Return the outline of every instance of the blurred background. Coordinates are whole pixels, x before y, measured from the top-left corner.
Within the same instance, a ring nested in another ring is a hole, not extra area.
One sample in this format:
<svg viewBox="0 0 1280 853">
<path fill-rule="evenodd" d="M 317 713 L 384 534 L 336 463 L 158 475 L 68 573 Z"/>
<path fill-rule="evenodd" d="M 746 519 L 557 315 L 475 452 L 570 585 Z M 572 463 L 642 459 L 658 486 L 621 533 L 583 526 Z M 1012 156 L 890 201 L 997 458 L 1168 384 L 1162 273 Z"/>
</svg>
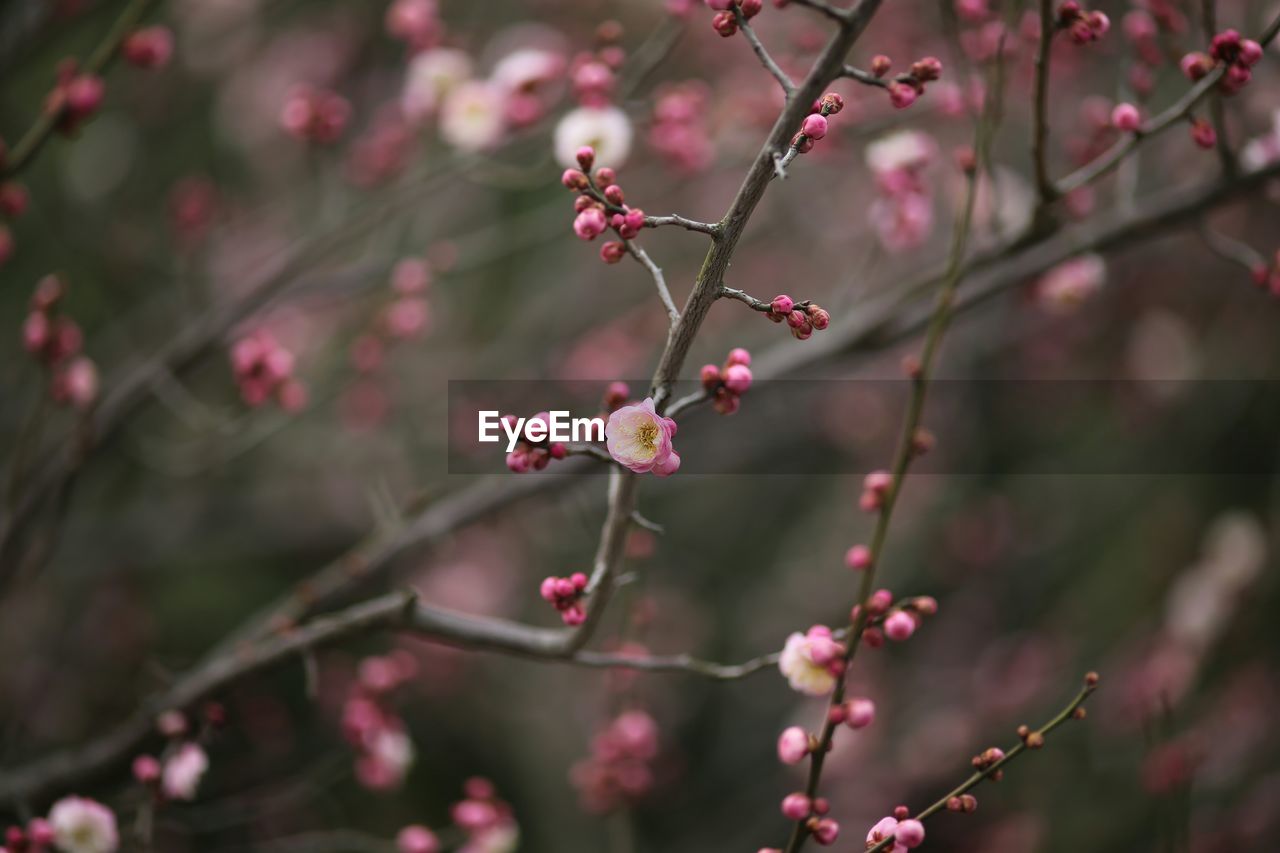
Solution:
<svg viewBox="0 0 1280 853">
<path fill-rule="evenodd" d="M 572 233 L 572 196 L 559 183 L 566 126 L 596 143 L 634 206 L 713 222 L 722 216 L 782 101 L 742 37 L 720 38 L 700 2 L 165 0 L 140 11 L 173 34 L 169 61 L 113 63 L 100 108 L 69 136 L 54 133 L 16 176 L 30 202 L 5 224 L 10 256 L 0 267 L 0 430 L 8 527 L 0 596 L 0 779 L 38 757 L 95 738 L 191 667 L 249 618 L 361 542 L 473 488 L 512 494 L 493 511 L 413 542 L 325 607 L 412 585 L 431 604 L 552 627 L 560 620 L 536 594 L 542 577 L 588 569 L 605 510 L 605 477 L 557 472 L 457 473 L 449 462 L 450 380 L 630 380 L 639 395 L 665 340 L 665 317 L 646 270 L 629 259 L 610 267 Z M 1279 223 L 1275 194 L 1260 185 L 1193 220 L 1029 277 L 959 316 L 941 354 L 940 375 L 956 381 L 924 415 L 938 442 L 933 471 L 909 478 L 880 576 L 896 594 L 936 596 L 941 609 L 910 642 L 858 657 L 850 685 L 879 704 L 875 726 L 839 736 L 822 786 L 851 846 L 899 802 L 920 809 L 963 779 L 971 756 L 1056 713 L 1091 668 L 1104 677 L 1086 723 L 1067 726 L 977 794 L 980 810 L 930 821 L 926 849 L 942 851 L 1263 851 L 1280 849 L 1276 554 L 1280 519 L 1275 411 L 1280 305 L 1265 287 Z M 844 382 L 768 419 L 747 417 L 790 379 L 895 380 L 918 339 L 819 347 L 942 261 L 963 183 L 952 164 L 1004 43 L 1002 107 L 973 228 L 980 249 L 1021 233 L 1032 217 L 1029 5 L 893 1 L 880 12 L 849 60 L 942 58 L 945 72 L 909 110 L 893 110 L 883 89 L 839 81 L 846 104 L 826 138 L 768 189 L 726 280 L 764 300 L 780 292 L 822 303 L 833 326 L 802 342 L 735 301 L 717 303 L 691 352 L 686 377 L 740 345 L 782 372 L 746 395 L 740 416 L 691 411 L 676 443 L 716 448 L 719 471 L 642 481 L 640 511 L 666 531 L 632 533 L 622 589 L 593 644 L 737 663 L 779 650 L 790 632 L 845 623 L 857 588 L 841 557 L 872 525 L 857 507 L 862 472 L 882 466 L 902 413 L 896 382 Z M 816 728 L 826 703 L 792 692 L 773 666 L 738 681 L 593 670 L 464 651 L 380 633 L 250 677 L 218 695 L 198 797 L 153 808 L 125 763 L 70 788 L 0 805 L 6 819 L 25 819 L 66 793 L 92 796 L 117 810 L 124 851 L 383 850 L 407 823 L 436 828 L 448 849 L 489 850 L 453 824 L 469 777 L 490 779 L 528 851 L 732 851 L 782 844 L 790 827 L 776 806 L 804 777 L 775 759 L 775 737 L 788 724 Z M 1114 27 L 1094 45 L 1055 42 L 1049 118 L 1051 172 L 1062 176 L 1117 140 L 1107 116 L 1120 99 L 1153 115 L 1187 90 L 1177 59 L 1207 45 L 1200 2 L 1103 3 Z M 11 153 L 41 112 L 64 57 L 89 57 L 137 1 L 9 0 L 0 4 L 0 133 Z M 1221 163 L 1178 123 L 1112 174 L 1059 205 L 1066 222 L 1141 210 L 1149 194 L 1219 181 Z M 1270 49 L 1243 92 L 1224 102 L 1222 133 L 1246 169 L 1278 158 L 1276 53 Z M 378 698 L 411 743 L 380 776 L 343 732 L 370 656 L 404 681 Z M 817 13 L 767 4 L 755 28 L 783 67 L 800 77 L 830 29 Z M 641 236 L 682 305 L 706 250 L 704 235 L 664 227 Z M 33 312 L 82 330 L 78 368 L 23 348 Z M 1217 1 L 1216 23 L 1257 35 L 1276 12 L 1269 2 Z M 609 765 L 620 721 L 654 752 Z M 1052 380 L 1100 383 L 1092 394 L 1026 394 Z M 61 279 L 61 298 L 43 313 L 31 301 L 48 274 Z M 1160 465 L 1142 457 L 1144 434 L 1161 439 Z M 49 471 L 67 472 L 19 515 Z M 192 728 L 211 711 L 187 707 Z"/>
</svg>

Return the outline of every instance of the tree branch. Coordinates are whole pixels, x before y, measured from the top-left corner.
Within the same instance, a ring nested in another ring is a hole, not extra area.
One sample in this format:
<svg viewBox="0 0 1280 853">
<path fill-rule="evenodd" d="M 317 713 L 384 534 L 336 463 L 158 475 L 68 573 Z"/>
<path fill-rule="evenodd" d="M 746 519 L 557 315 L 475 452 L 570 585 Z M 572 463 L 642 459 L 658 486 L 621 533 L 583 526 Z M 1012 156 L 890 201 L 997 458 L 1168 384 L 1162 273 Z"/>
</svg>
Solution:
<svg viewBox="0 0 1280 853">
<path fill-rule="evenodd" d="M 631 240 L 623 240 L 624 244 L 632 256 L 648 270 L 654 281 L 655 286 L 673 327 L 680 320 L 680 313 L 671 296 L 662 271 L 639 244 Z"/>
<path fill-rule="evenodd" d="M 739 28 L 763 66 L 777 81 L 788 98 L 792 97 L 796 87 L 789 77 L 777 64 L 770 55 L 749 23 L 740 6 L 735 4 L 732 8 Z"/>
</svg>

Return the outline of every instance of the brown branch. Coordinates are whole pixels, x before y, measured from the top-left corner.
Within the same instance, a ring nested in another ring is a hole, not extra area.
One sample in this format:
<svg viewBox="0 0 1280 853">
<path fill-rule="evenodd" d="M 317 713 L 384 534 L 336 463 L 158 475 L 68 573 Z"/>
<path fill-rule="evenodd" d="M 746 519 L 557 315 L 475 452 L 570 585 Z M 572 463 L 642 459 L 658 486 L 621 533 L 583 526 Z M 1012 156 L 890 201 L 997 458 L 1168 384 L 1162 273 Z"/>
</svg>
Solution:
<svg viewBox="0 0 1280 853">
<path fill-rule="evenodd" d="M 794 83 L 773 59 L 749 23 L 740 6 L 735 4 L 732 8 L 738 26 L 764 68 L 776 79 L 785 94 L 789 99 L 794 93 L 796 88 Z"/>
<path fill-rule="evenodd" d="M 1041 207 L 1053 201 L 1060 192 L 1049 176 L 1047 148 L 1048 142 L 1048 89 L 1053 38 L 1056 30 L 1051 0 L 1039 0 L 1040 29 L 1038 46 L 1035 58 L 1035 83 L 1033 99 L 1033 134 L 1032 149 L 1035 177 Z"/>
<path fill-rule="evenodd" d="M 673 326 L 680 320 L 680 313 L 673 300 L 667 286 L 663 272 L 639 244 L 631 240 L 622 240 L 631 255 L 643 266 L 647 269 L 653 279 L 656 288 L 670 321 Z"/>
<path fill-rule="evenodd" d="M 1028 742 L 1043 744 L 1048 735 L 1068 720 L 1075 718 L 1078 710 L 1097 687 L 1097 676 L 1091 673 L 1086 677 L 1084 686 L 1061 711 L 1045 724 L 1005 752 L 1002 758 L 973 773 L 963 782 L 923 810 L 913 816 L 914 820 L 923 821 L 947 807 L 949 800 L 960 797 L 986 780 L 998 778 L 997 774 L 1026 750 L 1031 749 Z M 866 853 L 879 853 L 893 845 L 895 838 L 891 835 L 867 849 Z"/>
<path fill-rule="evenodd" d="M 535 628 L 501 619 L 466 615 L 419 603 L 413 592 L 393 592 L 316 619 L 296 628 L 230 649 L 177 679 L 171 686 L 146 700 L 132 716 L 85 744 L 0 773 L 0 801 L 11 802 L 43 799 L 65 790 L 69 785 L 108 773 L 128 761 L 153 735 L 157 715 L 169 709 L 187 709 L 239 681 L 290 660 L 299 659 L 319 648 L 379 630 L 392 630 L 474 650 L 498 652 L 530 659 L 594 668 L 617 668 L 659 673 L 684 673 L 720 680 L 736 680 L 758 672 L 777 662 L 774 653 L 733 665 L 710 662 L 687 655 L 652 656 L 572 650 L 566 639 L 576 633 L 565 629 Z"/>
</svg>

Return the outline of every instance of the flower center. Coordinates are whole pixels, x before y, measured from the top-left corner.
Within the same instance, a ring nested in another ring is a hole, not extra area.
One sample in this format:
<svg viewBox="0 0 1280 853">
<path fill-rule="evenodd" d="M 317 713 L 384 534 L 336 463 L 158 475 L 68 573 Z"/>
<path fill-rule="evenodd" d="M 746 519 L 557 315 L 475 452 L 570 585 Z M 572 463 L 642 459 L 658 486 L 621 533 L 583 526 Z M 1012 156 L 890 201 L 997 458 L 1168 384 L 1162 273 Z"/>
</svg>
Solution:
<svg viewBox="0 0 1280 853">
<path fill-rule="evenodd" d="M 637 440 L 648 450 L 655 450 L 657 441 L 658 429 L 656 425 L 652 423 L 646 423 L 639 427 L 637 434 Z"/>
</svg>

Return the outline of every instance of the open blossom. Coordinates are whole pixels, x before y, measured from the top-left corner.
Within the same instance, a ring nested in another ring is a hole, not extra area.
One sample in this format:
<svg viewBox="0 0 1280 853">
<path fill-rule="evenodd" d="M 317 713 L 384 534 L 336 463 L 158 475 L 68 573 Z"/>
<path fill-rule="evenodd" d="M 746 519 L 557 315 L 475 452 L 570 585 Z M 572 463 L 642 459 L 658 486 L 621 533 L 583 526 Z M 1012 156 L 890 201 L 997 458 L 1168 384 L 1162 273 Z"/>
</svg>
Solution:
<svg viewBox="0 0 1280 853">
<path fill-rule="evenodd" d="M 93 800 L 74 796 L 69 796 L 55 802 L 48 816 L 48 821 L 52 828 L 58 850 L 68 853 L 113 853 L 118 849 L 119 841 L 115 815 L 110 809 Z"/>
<path fill-rule="evenodd" d="M 608 450 L 613 459 L 636 473 L 651 472 L 658 476 L 668 476 L 680 467 L 680 458 L 674 449 L 672 441 L 677 429 L 675 421 L 657 414 L 652 398 L 646 398 L 642 403 L 621 407 L 611 414 L 606 424 L 606 442 Z"/>
<path fill-rule="evenodd" d="M 903 170 L 919 170 L 929 165 L 937 156 L 937 143 L 928 135 L 919 131 L 905 130 L 890 134 L 868 144 L 864 153 L 864 159 L 869 169 L 878 175 Z"/>
<path fill-rule="evenodd" d="M 1065 261 L 1045 273 L 1036 287 L 1038 302 L 1045 310 L 1055 314 L 1069 314 L 1094 295 L 1105 284 L 1106 274 L 1105 260 L 1095 254 L 1087 254 Z"/>
<path fill-rule="evenodd" d="M 500 142 L 506 129 L 506 122 L 503 111 L 504 95 L 498 87 L 491 83 L 479 81 L 468 81 L 452 89 L 445 98 L 440 114 L 440 134 L 445 141 L 456 148 L 466 151 L 482 151 L 492 148 Z"/>
<path fill-rule="evenodd" d="M 825 695 L 833 689 L 837 676 L 843 665 L 843 646 L 834 640 L 829 628 L 816 624 L 805 634 L 795 632 L 788 637 L 779 660 L 779 669 L 794 690 L 813 696 Z"/>
<path fill-rule="evenodd" d="M 448 94 L 472 76 L 472 63 L 468 54 L 460 50 L 448 48 L 438 48 L 418 53 L 409 64 L 401 94 L 400 105 L 405 120 L 412 124 L 418 124 L 437 113 Z"/>
<path fill-rule="evenodd" d="M 563 55 L 555 51 L 533 47 L 525 47 L 513 51 L 505 56 L 495 65 L 491 74 L 491 80 L 509 93 L 525 92 L 540 86 L 554 82 L 564 75 L 567 63 Z"/>
<path fill-rule="evenodd" d="M 168 799 L 193 800 L 200 781 L 207 769 L 209 764 L 207 755 L 202 747 L 192 741 L 184 744 L 170 757 L 164 763 L 161 779 L 161 790 Z"/>
<path fill-rule="evenodd" d="M 621 109 L 613 106 L 581 107 L 571 111 L 561 118 L 554 131 L 554 151 L 557 162 L 568 169 L 578 167 L 577 153 L 580 148 L 588 146 L 595 150 L 595 165 L 619 168 L 624 164 L 630 152 L 633 134 L 632 122 Z"/>
</svg>

